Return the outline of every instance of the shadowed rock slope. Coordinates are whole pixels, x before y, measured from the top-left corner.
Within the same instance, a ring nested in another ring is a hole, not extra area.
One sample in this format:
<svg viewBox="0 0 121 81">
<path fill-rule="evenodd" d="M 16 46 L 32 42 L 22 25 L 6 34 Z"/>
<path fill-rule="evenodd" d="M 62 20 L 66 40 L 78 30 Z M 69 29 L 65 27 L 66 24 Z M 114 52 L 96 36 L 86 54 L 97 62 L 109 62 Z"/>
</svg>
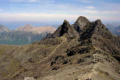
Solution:
<svg viewBox="0 0 121 81">
<path fill-rule="evenodd" d="M 97 20 L 93 22 L 91 22 L 86 18 L 82 16 L 81 15 L 73 25 L 70 25 L 68 21 L 64 20 L 63 24 L 52 34 L 49 35 L 38 43 L 34 43 L 29 45 L 19 46 L 0 46 L 0 79 L 30 79 L 49 80 L 100 80 L 115 80 L 120 79 L 120 42 L 119 38 L 115 36 L 102 24 L 101 20 Z"/>
</svg>

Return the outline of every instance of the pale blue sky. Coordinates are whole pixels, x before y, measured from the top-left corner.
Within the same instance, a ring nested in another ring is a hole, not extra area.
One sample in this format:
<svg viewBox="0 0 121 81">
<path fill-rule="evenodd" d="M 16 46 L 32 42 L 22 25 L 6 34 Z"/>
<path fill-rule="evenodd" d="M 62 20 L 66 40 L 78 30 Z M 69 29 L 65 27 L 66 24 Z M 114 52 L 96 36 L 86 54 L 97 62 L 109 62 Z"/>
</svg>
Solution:
<svg viewBox="0 0 121 81">
<path fill-rule="evenodd" d="M 91 20 L 100 19 L 104 22 L 110 23 L 113 22 L 119 22 L 120 20 L 120 0 L 0 0 L 0 24 L 2 24 L 6 25 L 10 27 L 11 25 L 11 28 L 15 26 L 26 24 L 46 25 L 50 25 L 58 24 L 62 23 L 64 19 L 66 19 L 70 21 L 70 22 L 74 22 L 77 18 L 79 16 L 85 16 Z"/>
</svg>

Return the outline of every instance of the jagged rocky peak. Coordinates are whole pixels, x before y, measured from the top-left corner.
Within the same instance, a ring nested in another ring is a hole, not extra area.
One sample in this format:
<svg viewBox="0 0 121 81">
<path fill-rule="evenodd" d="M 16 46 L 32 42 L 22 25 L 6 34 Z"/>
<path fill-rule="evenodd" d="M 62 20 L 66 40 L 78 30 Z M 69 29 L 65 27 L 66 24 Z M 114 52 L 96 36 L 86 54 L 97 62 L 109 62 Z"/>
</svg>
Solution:
<svg viewBox="0 0 121 81">
<path fill-rule="evenodd" d="M 59 36 L 58 37 L 63 35 L 63 34 L 67 33 L 68 30 L 70 26 L 69 22 L 66 20 L 65 19 L 63 23 L 53 34 L 54 38 L 55 37 Z"/>
<path fill-rule="evenodd" d="M 86 17 L 82 16 L 79 16 L 76 22 L 77 23 L 84 23 L 82 22 L 86 23 L 84 22 L 89 22 L 89 21 Z"/>
<path fill-rule="evenodd" d="M 74 37 L 77 33 L 75 29 L 71 26 L 67 20 L 64 20 L 63 24 L 56 30 L 53 34 L 54 37 L 58 37 L 62 36 L 66 34 L 71 37 Z"/>
<path fill-rule="evenodd" d="M 93 23 L 95 23 L 94 26 L 95 26 L 95 30 L 100 34 L 104 34 L 103 35 L 105 34 L 108 35 L 112 35 L 112 34 L 106 27 L 102 22 L 100 19 L 98 19 Z"/>
<path fill-rule="evenodd" d="M 99 19 L 98 18 L 95 22 L 96 24 L 101 25 L 102 23 L 103 22 Z"/>
<path fill-rule="evenodd" d="M 66 26 L 70 25 L 68 21 L 66 20 L 65 19 L 62 25 L 66 25 Z"/>
<path fill-rule="evenodd" d="M 98 27 L 96 28 L 107 29 L 100 19 L 98 19 L 93 23 L 95 23 L 94 26 Z"/>
<path fill-rule="evenodd" d="M 68 21 L 66 20 L 64 20 L 63 24 L 54 32 L 52 36 L 57 37 L 59 37 L 65 35 L 65 34 L 69 37 L 75 37 L 80 36 L 84 38 L 88 38 L 86 37 L 90 38 L 87 36 L 91 36 L 90 37 L 94 34 L 97 34 L 105 36 L 105 35 L 108 36 L 106 35 L 110 36 L 109 35 L 111 36 L 112 35 L 101 21 L 100 19 L 95 20 L 97 21 L 91 22 L 85 17 L 81 16 L 80 16 L 73 25 L 70 25 Z"/>
<path fill-rule="evenodd" d="M 61 36 L 60 34 L 61 37 L 65 32 L 66 34 L 71 26 L 67 20 L 64 20 L 63 24 L 61 26 L 61 34 L 60 32 Z"/>
<path fill-rule="evenodd" d="M 79 32 L 80 32 L 91 22 L 85 17 L 82 16 L 78 17 L 78 18 L 74 24 L 75 29 Z"/>
</svg>

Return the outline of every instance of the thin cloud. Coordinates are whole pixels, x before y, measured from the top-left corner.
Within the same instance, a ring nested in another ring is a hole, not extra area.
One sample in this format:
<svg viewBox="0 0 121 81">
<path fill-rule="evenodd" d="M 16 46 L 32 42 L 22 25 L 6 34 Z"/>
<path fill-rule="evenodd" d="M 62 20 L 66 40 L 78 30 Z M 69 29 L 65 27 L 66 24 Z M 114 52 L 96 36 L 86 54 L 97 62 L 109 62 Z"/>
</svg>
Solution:
<svg viewBox="0 0 121 81">
<path fill-rule="evenodd" d="M 66 19 L 73 20 L 73 19 L 78 17 L 78 15 L 74 15 L 60 14 L 54 14 L 40 13 L 28 13 L 30 14 L 26 13 L 3 13 L 1 14 L 0 12 L 0 19 L 4 21 L 36 21 L 34 22 L 42 21 L 46 21 L 59 20 Z"/>
<path fill-rule="evenodd" d="M 64 14 L 56 14 L 42 13 L 0 13 L 0 19 L 3 21 L 7 21 L 12 22 L 10 21 L 27 22 L 25 21 L 30 22 L 39 22 L 37 21 L 42 22 L 48 22 L 55 21 L 59 22 L 65 19 L 69 20 L 70 21 L 74 21 L 80 16 L 85 16 L 89 18 L 90 20 L 101 19 L 107 21 L 111 20 L 115 21 L 120 18 L 116 17 L 118 16 L 112 16 L 114 17 L 102 15 L 99 16 L 99 14 L 95 15 L 91 15 L 90 13 L 90 15 L 88 14 L 82 15 L 84 14 L 81 15 L 77 14 L 79 15 Z"/>
<path fill-rule="evenodd" d="M 76 0 L 83 3 L 92 3 L 92 0 Z"/>
<path fill-rule="evenodd" d="M 26 3 L 39 3 L 37 2 L 42 3 L 47 3 L 54 2 L 54 0 L 10 0 L 10 2 L 12 2 L 23 3 L 23 2 Z"/>
<path fill-rule="evenodd" d="M 29 2 L 29 3 L 41 1 L 39 0 L 10 0 L 10 2 Z"/>
<path fill-rule="evenodd" d="M 88 6 L 85 8 L 90 9 L 95 9 L 95 7 L 93 6 Z"/>
<path fill-rule="evenodd" d="M 37 2 L 39 0 L 29 0 L 29 2 Z"/>
<path fill-rule="evenodd" d="M 6 21 L 36 21 L 34 22 L 41 21 L 56 21 L 60 21 L 64 19 L 68 19 L 72 21 L 78 17 L 78 16 L 83 15 L 81 16 L 91 17 L 91 19 L 95 19 L 98 18 L 102 19 L 106 21 L 119 21 L 120 16 L 120 12 L 119 5 L 116 6 L 117 3 L 113 4 L 115 3 L 109 5 L 106 3 L 108 5 L 104 5 L 104 3 L 102 3 L 98 5 L 93 5 L 91 2 L 95 0 L 74 0 L 75 3 L 71 2 L 71 1 L 68 3 L 64 1 L 64 4 L 63 1 L 58 3 L 57 1 L 55 4 L 55 0 L 24 0 L 10 0 L 13 2 L 19 2 L 21 3 L 18 5 L 13 5 L 13 6 L 9 8 L 11 9 L 5 12 L 0 13 L 0 19 Z M 83 4 L 83 2 L 86 3 L 90 3 L 88 4 Z M 38 3 L 36 4 L 30 4 L 32 3 Z M 20 2 L 26 2 L 27 3 L 22 3 Z M 101 5 L 103 5 L 101 7 L 99 6 Z M 105 7 L 103 7 L 103 6 L 107 6 Z M 84 5 L 79 5 L 82 4 Z M 12 13 L 15 12 L 17 13 Z M 17 3 L 13 3 L 15 4 Z M 19 7 L 20 6 L 22 7 Z M 12 11 L 13 10 L 15 11 Z"/>
</svg>

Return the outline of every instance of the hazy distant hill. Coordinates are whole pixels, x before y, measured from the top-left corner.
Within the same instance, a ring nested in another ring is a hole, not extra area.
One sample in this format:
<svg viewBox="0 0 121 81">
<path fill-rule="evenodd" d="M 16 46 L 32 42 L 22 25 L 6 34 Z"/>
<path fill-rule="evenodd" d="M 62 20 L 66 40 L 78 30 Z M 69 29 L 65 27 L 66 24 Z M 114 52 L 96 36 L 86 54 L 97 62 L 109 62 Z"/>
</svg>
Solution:
<svg viewBox="0 0 121 81">
<path fill-rule="evenodd" d="M 106 25 L 109 30 L 114 34 L 119 36 L 120 34 L 120 24 L 119 26 L 115 26 L 110 24 L 108 24 Z"/>
<path fill-rule="evenodd" d="M 0 32 L 8 32 L 10 30 L 8 28 L 2 25 L 0 25 Z"/>
<path fill-rule="evenodd" d="M 57 29 L 55 28 L 50 26 L 36 27 L 33 26 L 28 24 L 29 25 L 26 25 L 22 27 L 17 28 L 16 31 L 21 31 L 30 32 L 38 34 L 47 32 L 48 33 L 52 33 Z"/>
<path fill-rule="evenodd" d="M 23 27 L 19 27 L 19 28 L 15 30 L 11 30 L 11 32 L 8 28 L 1 25 L 0 28 L 0 44 L 12 44 L 19 45 L 28 44 L 34 42 L 39 41 L 49 33 L 50 33 L 54 32 L 55 28 L 53 27 L 41 27 L 43 28 L 39 27 L 33 27 L 29 25 L 27 25 Z"/>
</svg>

